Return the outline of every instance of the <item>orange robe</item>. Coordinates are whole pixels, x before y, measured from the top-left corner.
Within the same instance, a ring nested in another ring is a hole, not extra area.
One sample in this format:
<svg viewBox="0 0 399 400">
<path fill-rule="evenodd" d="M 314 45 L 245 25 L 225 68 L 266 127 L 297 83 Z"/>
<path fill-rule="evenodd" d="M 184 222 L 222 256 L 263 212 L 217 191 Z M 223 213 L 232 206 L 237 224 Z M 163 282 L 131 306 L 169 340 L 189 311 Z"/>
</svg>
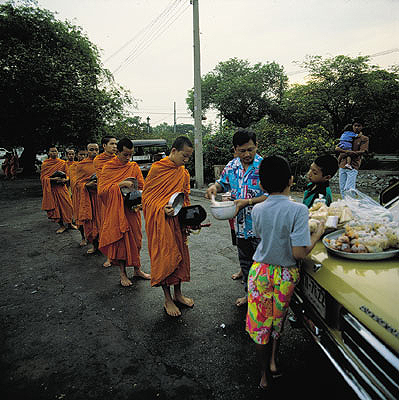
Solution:
<svg viewBox="0 0 399 400">
<path fill-rule="evenodd" d="M 175 285 L 182 281 L 190 281 L 190 258 L 186 238 L 181 229 L 177 216 L 168 218 L 165 214 L 164 209 L 172 195 L 177 192 L 184 192 L 185 196 L 184 205 L 189 205 L 190 181 L 190 177 L 188 172 L 183 165 L 179 167 L 168 157 L 161 159 L 153 164 L 146 179 L 142 196 L 143 210 L 148 241 L 148 246 L 151 262 L 151 286 L 162 285 Z"/>
<path fill-rule="evenodd" d="M 77 161 L 71 161 L 67 160 L 65 161 L 66 165 L 66 173 L 69 178 L 70 176 L 70 171 L 71 167 L 77 163 Z"/>
<path fill-rule="evenodd" d="M 141 215 L 140 211 L 131 211 L 125 207 L 120 188 L 118 184 L 129 177 L 137 178 L 139 190 L 143 188 L 144 180 L 140 169 L 137 163 L 133 162 L 122 164 L 116 156 L 104 165 L 101 174 L 101 178 L 98 184 L 98 194 L 104 204 L 106 210 L 102 224 L 100 233 L 99 250 L 110 259 L 112 264 L 119 265 L 119 261 L 124 261 L 126 266 L 141 267 L 140 256 L 140 252 L 142 243 L 141 222 Z"/>
<path fill-rule="evenodd" d="M 74 164 L 69 167 L 69 174 L 70 172 L 69 178 L 69 182 L 71 195 L 73 211 L 73 217 L 76 224 L 77 225 L 79 225 L 76 220 L 77 219 L 79 203 L 78 202 L 77 195 L 77 191 L 75 190 L 76 186 L 76 170 L 79 163 L 80 162 L 75 162 Z"/>
<path fill-rule="evenodd" d="M 97 178 L 98 185 L 101 179 L 101 175 L 102 169 L 107 162 L 115 158 L 117 156 L 113 155 L 110 155 L 104 152 L 95 157 L 93 161 L 93 163 L 97 177 Z M 99 197 L 100 206 L 100 226 L 102 226 L 102 221 L 104 220 L 104 216 L 106 211 L 104 204 L 101 199 L 101 197 Z"/>
<path fill-rule="evenodd" d="M 75 171 L 75 185 L 74 189 L 75 197 L 78 206 L 77 208 L 76 221 L 78 225 L 83 225 L 85 237 L 91 244 L 98 235 L 100 227 L 99 217 L 100 213 L 99 203 L 96 190 L 89 190 L 86 185 L 95 171 L 92 159 L 86 158 L 77 164 Z"/>
<path fill-rule="evenodd" d="M 48 218 L 56 222 L 60 222 L 61 220 L 66 223 L 72 223 L 72 202 L 66 185 L 62 184 L 51 184 L 50 179 L 51 175 L 58 170 L 61 171 L 66 172 L 65 161 L 58 158 L 54 159 L 48 158 L 42 164 L 40 177 L 43 191 L 42 210 L 47 211 Z"/>
</svg>

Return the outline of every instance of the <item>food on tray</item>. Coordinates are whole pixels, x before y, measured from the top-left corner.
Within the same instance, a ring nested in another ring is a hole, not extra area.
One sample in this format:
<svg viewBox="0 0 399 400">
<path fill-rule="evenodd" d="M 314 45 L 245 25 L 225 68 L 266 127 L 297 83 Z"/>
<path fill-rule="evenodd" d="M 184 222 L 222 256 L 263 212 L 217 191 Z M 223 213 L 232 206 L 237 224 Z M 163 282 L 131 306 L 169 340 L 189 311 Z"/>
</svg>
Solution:
<svg viewBox="0 0 399 400">
<path fill-rule="evenodd" d="M 377 223 L 364 223 L 352 221 L 345 225 L 345 232 L 336 239 L 330 239 L 326 238 L 325 241 L 330 249 L 354 253 L 379 253 L 391 248 L 395 249 L 399 249 L 399 222 L 390 222 L 385 224 Z"/>
<path fill-rule="evenodd" d="M 341 224 L 350 221 L 352 218 L 352 214 L 349 208 L 346 206 L 344 201 L 340 200 L 331 203 L 328 208 L 324 203 L 320 201 L 315 203 L 309 210 L 309 219 L 315 219 L 326 222 L 326 228 L 337 228 L 338 224 Z M 336 219 L 334 219 L 328 217 L 337 217 L 337 223 L 335 223 Z"/>
<path fill-rule="evenodd" d="M 311 234 L 317 231 L 318 227 L 320 223 L 320 221 L 316 219 L 309 219 L 309 229 Z"/>
</svg>

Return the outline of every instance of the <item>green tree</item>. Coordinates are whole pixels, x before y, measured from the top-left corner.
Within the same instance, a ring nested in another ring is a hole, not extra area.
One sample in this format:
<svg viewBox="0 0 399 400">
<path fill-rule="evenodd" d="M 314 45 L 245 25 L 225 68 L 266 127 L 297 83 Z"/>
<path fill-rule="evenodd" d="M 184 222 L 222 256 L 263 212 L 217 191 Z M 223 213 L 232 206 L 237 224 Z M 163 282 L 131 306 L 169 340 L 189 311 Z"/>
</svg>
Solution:
<svg viewBox="0 0 399 400">
<path fill-rule="evenodd" d="M 281 66 L 274 62 L 265 64 L 259 63 L 252 66 L 248 61 L 233 58 L 225 62 L 221 62 L 210 72 L 201 79 L 202 105 L 204 111 L 211 107 L 219 110 L 223 117 L 238 127 L 247 127 L 267 116 L 271 116 L 277 113 L 280 102 L 288 80 Z M 189 108 L 193 113 L 193 90 L 189 90 L 186 101 Z"/>
<path fill-rule="evenodd" d="M 23 159 L 26 171 L 32 164 L 37 150 L 45 148 L 51 143 L 61 143 L 82 144 L 103 134 L 107 124 L 115 124 L 117 120 L 123 117 L 125 106 L 131 104 L 132 100 L 129 94 L 113 82 L 112 75 L 101 66 L 98 49 L 89 40 L 79 27 L 57 20 L 50 11 L 35 7 L 23 6 L 16 7 L 11 3 L 0 5 L 0 125 L 2 132 L 1 143 L 7 146 L 21 146 L 25 148 Z"/>
<path fill-rule="evenodd" d="M 353 58 L 341 55 L 335 57 L 324 59 L 319 56 L 308 57 L 308 59 L 301 65 L 308 70 L 310 78 L 308 83 L 302 87 L 303 94 L 296 104 L 302 104 L 302 115 L 310 110 L 314 110 L 320 118 L 319 121 L 309 119 L 310 123 L 321 123 L 325 121 L 324 114 L 328 115 L 334 136 L 338 137 L 341 131 L 346 124 L 350 123 L 353 117 L 361 117 L 365 122 L 365 133 L 371 136 L 370 150 L 374 151 L 389 152 L 399 148 L 399 75 L 397 69 L 390 72 L 369 64 L 369 56 Z"/>
</svg>

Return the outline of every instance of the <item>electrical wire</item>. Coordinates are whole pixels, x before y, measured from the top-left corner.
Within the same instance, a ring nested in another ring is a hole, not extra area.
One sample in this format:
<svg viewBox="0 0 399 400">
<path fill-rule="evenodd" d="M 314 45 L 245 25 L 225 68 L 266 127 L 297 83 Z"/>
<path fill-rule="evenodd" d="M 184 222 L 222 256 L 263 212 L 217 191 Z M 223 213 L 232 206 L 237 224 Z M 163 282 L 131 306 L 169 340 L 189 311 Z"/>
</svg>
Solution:
<svg viewBox="0 0 399 400">
<path fill-rule="evenodd" d="M 128 66 L 136 59 L 163 33 L 172 26 L 172 24 L 190 7 L 190 3 L 184 7 L 184 3 L 182 3 L 182 0 L 176 0 L 171 5 L 163 16 L 164 21 L 161 22 L 156 25 L 155 26 L 155 22 L 151 24 L 148 29 L 143 35 L 143 36 L 134 47 L 129 54 L 124 60 L 113 72 L 113 74 L 119 71 L 124 67 Z"/>
</svg>

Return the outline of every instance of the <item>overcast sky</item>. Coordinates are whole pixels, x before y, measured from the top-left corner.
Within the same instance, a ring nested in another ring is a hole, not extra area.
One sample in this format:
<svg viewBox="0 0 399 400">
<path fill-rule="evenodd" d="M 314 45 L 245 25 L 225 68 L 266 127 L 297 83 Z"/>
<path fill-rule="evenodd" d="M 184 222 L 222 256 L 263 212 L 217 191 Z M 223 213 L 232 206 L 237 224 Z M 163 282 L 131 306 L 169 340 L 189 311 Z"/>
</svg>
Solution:
<svg viewBox="0 0 399 400">
<path fill-rule="evenodd" d="M 334 56 L 341 54 L 352 56 L 367 55 L 389 52 L 372 58 L 372 62 L 384 68 L 399 63 L 399 0 L 199 0 L 201 53 L 201 75 L 209 72 L 221 61 L 234 57 L 248 60 L 252 63 L 274 61 L 284 66 L 291 82 L 303 82 L 305 76 L 293 62 L 305 60 L 306 55 Z M 193 85 L 193 40 L 192 7 L 189 0 L 38 0 L 40 6 L 58 13 L 58 19 L 67 19 L 83 28 L 88 37 L 100 49 L 104 66 L 113 72 L 117 82 L 131 91 L 132 95 L 139 100 L 139 107 L 136 114 L 145 120 L 149 115 L 151 126 L 165 121 L 173 125 L 173 101 L 177 103 L 177 123 L 191 123 L 185 102 L 187 92 Z M 212 120 L 213 115 L 208 113 L 208 119 Z"/>
</svg>

